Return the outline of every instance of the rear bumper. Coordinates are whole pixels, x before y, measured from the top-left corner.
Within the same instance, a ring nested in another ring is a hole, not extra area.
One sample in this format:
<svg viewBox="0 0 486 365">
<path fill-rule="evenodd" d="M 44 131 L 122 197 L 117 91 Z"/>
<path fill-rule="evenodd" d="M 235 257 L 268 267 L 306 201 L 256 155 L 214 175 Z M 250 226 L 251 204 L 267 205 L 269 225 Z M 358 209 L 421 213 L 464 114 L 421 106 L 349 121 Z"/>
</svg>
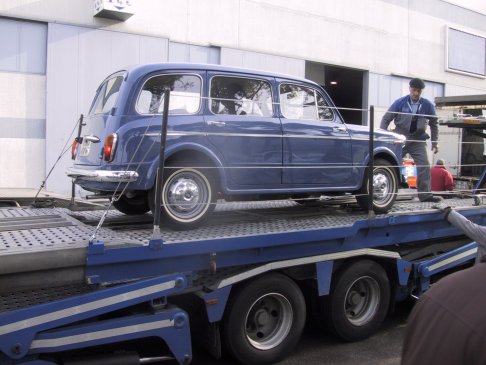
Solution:
<svg viewBox="0 0 486 365">
<path fill-rule="evenodd" d="M 89 170 L 74 168 L 68 168 L 66 172 L 67 176 L 79 181 L 110 182 L 132 182 L 137 180 L 139 175 L 136 171 L 121 171 L 99 170 Z"/>
</svg>

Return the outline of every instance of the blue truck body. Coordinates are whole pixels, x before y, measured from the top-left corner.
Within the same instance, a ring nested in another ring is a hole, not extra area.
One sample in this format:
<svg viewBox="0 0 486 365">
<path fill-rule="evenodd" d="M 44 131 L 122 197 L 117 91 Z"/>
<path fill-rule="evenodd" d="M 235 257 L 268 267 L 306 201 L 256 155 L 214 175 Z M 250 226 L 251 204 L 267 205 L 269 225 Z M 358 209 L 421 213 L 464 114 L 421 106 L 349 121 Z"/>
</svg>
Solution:
<svg viewBox="0 0 486 365">
<path fill-rule="evenodd" d="M 191 324 L 197 315 L 177 304 L 177 298 L 188 296 L 201 301 L 207 317 L 202 319 L 213 329 L 231 317 L 232 297 L 249 285 L 277 273 L 296 282 L 314 282 L 314 299 L 332 298 L 340 273 L 365 262 L 379 265 L 386 274 L 391 290 L 390 303 L 423 293 L 439 276 L 474 263 L 478 246 L 445 221 L 443 214 L 428 203 L 400 202 L 393 211 L 385 215 L 372 216 L 347 210 L 304 208 L 286 201 L 282 207 L 260 209 L 248 210 L 248 221 L 228 223 L 224 220 L 232 211 L 216 212 L 214 221 L 196 231 L 181 232 L 163 231 L 161 237 L 153 238 L 151 229 L 145 226 L 121 231 L 103 227 L 94 239 L 89 240 L 87 218 L 80 212 L 73 213 L 62 209 L 35 210 L 15 208 L 0 209 L 3 247 L 0 254 L 4 269 L 0 269 L 0 364 L 56 364 L 73 350 L 96 349 L 95 356 L 102 356 L 99 349 L 106 345 L 125 344 L 130 341 L 156 337 L 165 343 L 169 355 L 182 364 L 189 364 L 192 358 Z M 479 224 L 486 224 L 486 207 L 473 205 L 473 198 L 449 200 L 459 212 Z M 276 345 L 268 351 L 256 341 L 252 354 L 240 361 L 250 363 L 253 356 L 261 356 L 262 363 L 275 361 L 283 356 Z M 63 271 L 62 259 L 73 276 L 53 273 L 52 261 Z M 133 356 L 133 364 L 140 360 L 139 354 L 125 354 L 125 360 Z M 344 339 L 354 340 L 353 334 L 343 334 Z M 42 243 L 42 234 L 47 234 L 49 243 Z M 252 335 L 249 329 L 246 337 L 252 345 Z M 22 304 L 27 292 L 31 297 Z M 351 323 L 357 318 L 348 315 Z M 276 351 L 268 358 L 266 352 Z M 73 292 L 65 288 L 78 287 Z M 43 217 L 51 217 L 45 221 L 40 223 Z M 110 353 L 115 358 L 120 354 Z"/>
</svg>

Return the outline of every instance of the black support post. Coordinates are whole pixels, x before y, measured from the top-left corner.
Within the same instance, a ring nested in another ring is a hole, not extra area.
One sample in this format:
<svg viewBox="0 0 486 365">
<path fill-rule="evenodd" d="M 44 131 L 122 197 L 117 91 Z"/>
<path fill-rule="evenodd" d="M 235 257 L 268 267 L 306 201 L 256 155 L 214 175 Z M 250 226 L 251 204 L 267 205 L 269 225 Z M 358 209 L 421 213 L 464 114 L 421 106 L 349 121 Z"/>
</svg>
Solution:
<svg viewBox="0 0 486 365">
<path fill-rule="evenodd" d="M 374 173 L 374 107 L 372 104 L 370 107 L 370 116 L 369 125 L 370 129 L 369 136 L 369 156 L 368 179 L 368 209 L 369 215 L 374 215 L 373 203 L 374 191 L 373 177 Z"/>
<path fill-rule="evenodd" d="M 154 239 L 160 239 L 160 220 L 161 198 L 161 191 L 162 187 L 164 166 L 166 137 L 167 133 L 168 115 L 170 92 L 170 88 L 164 88 L 164 99 L 161 134 L 160 141 L 159 166 L 157 172 L 155 195 L 155 202 L 154 223 Z"/>
</svg>

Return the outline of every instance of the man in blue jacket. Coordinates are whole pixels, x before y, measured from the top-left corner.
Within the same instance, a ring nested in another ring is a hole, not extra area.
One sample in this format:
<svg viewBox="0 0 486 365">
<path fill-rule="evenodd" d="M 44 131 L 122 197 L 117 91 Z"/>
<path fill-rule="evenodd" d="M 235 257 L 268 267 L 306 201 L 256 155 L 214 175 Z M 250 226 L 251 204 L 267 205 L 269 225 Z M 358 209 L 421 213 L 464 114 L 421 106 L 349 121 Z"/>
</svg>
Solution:
<svg viewBox="0 0 486 365">
<path fill-rule="evenodd" d="M 395 132 L 403 135 L 407 138 L 403 151 L 404 155 L 409 153 L 415 162 L 417 169 L 417 187 L 419 200 L 423 202 L 437 202 L 441 200 L 441 197 L 435 196 L 431 193 L 431 182 L 430 165 L 427 153 L 426 140 L 431 138 L 432 144 L 432 150 L 435 154 L 439 151 L 438 140 L 438 121 L 433 103 L 426 99 L 421 97 L 422 90 L 426 87 L 424 83 L 420 78 L 413 78 L 409 84 L 409 94 L 396 100 L 391 106 L 382 119 L 380 127 L 386 130 L 393 119 L 396 127 Z M 430 128 L 431 137 L 426 131 L 428 125 Z"/>
</svg>

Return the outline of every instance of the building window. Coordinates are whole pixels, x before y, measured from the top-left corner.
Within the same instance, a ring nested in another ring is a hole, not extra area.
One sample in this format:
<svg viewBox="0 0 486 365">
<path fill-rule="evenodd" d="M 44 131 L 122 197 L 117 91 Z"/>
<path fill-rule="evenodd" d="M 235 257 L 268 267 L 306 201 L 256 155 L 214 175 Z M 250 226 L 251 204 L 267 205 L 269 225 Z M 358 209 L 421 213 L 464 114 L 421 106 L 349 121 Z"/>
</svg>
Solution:
<svg viewBox="0 0 486 365">
<path fill-rule="evenodd" d="M 482 36 L 447 27 L 447 43 L 446 66 L 448 71 L 461 73 L 481 77 L 486 77 L 486 38 Z"/>
</svg>

